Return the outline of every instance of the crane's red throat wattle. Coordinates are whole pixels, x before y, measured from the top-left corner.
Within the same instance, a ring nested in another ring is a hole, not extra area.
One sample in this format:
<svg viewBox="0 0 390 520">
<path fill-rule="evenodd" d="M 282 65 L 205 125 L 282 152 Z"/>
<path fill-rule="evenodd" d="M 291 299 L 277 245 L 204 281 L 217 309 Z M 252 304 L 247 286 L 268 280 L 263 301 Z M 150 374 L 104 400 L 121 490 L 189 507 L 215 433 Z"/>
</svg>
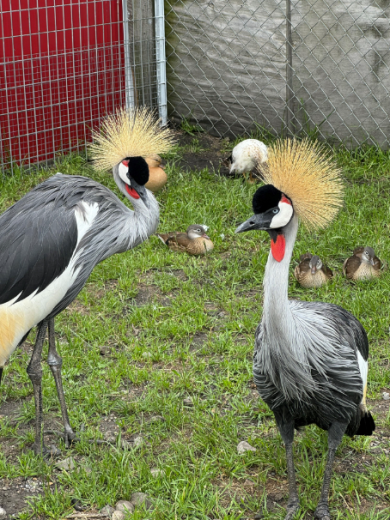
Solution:
<svg viewBox="0 0 390 520">
<path fill-rule="evenodd" d="M 139 199 L 140 197 L 136 190 L 128 185 L 126 184 L 125 183 L 125 187 L 128 194 L 132 197 L 136 199 Z"/>
<path fill-rule="evenodd" d="M 285 244 L 286 244 L 284 235 L 282 234 L 278 234 L 275 243 L 273 239 L 271 239 L 271 250 L 273 258 L 277 261 L 280 262 L 283 260 L 285 252 Z"/>
</svg>

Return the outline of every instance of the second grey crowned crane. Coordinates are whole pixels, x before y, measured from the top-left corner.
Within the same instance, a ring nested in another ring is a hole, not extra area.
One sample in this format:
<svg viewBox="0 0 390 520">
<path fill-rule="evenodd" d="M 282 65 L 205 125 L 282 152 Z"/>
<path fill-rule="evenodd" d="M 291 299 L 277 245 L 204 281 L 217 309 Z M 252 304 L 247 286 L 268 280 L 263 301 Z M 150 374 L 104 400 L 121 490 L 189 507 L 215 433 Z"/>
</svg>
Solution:
<svg viewBox="0 0 390 520">
<path fill-rule="evenodd" d="M 27 372 L 33 384 L 36 416 L 34 452 L 47 453 L 42 434 L 42 398 L 41 383 L 42 377 L 41 356 L 47 328 L 49 332 L 48 363 L 55 379 L 64 424 L 66 445 L 76 437 L 70 425 L 62 386 L 61 369 L 62 361 L 56 350 L 54 331 L 54 318 L 76 298 L 96 265 L 110 256 L 133 248 L 155 233 L 159 220 L 159 206 L 152 193 L 144 188 L 150 174 L 144 156 L 168 151 L 172 141 L 169 131 L 161 130 L 151 114 L 144 109 L 134 112 L 120 111 L 106 120 L 101 133 L 96 135 L 97 142 L 93 149 L 98 167 L 112 167 L 114 179 L 120 191 L 134 207 L 133 212 L 109 189 L 86 177 L 57 174 L 37 186 L 0 216 L 0 381 L 5 363 L 15 348 L 25 339 L 32 328 L 38 324 L 37 338 Z"/>
<path fill-rule="evenodd" d="M 337 171 L 327 157 L 321 156 L 321 148 L 308 142 L 285 141 L 278 144 L 270 152 L 266 185 L 258 189 L 253 198 L 254 215 L 236 229 L 237 233 L 256 229 L 267 231 L 271 238 L 271 249 L 265 270 L 263 316 L 255 336 L 255 348 L 253 366 L 254 380 L 260 395 L 272 410 L 286 448 L 289 493 L 286 520 L 291 520 L 299 508 L 299 500 L 295 477 L 292 446 L 295 429 L 313 423 L 328 432 L 328 455 L 320 500 L 314 514 L 317 520 L 330 520 L 328 498 L 333 462 L 336 450 L 344 435 L 371 435 L 375 428 L 374 420 L 366 407 L 368 340 L 364 328 L 354 316 L 339 306 L 326 303 L 288 300 L 289 266 L 297 233 L 299 216 L 310 228 L 323 227 L 334 217 L 341 202 L 341 188 Z"/>
</svg>

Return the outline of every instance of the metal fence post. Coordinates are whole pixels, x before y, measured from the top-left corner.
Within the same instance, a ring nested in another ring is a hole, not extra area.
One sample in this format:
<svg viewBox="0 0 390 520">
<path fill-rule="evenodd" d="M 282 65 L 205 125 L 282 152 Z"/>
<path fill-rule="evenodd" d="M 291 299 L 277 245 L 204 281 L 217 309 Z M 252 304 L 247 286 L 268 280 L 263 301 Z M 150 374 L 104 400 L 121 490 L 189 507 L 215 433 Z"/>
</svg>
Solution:
<svg viewBox="0 0 390 520">
<path fill-rule="evenodd" d="M 292 31 L 291 8 L 291 0 L 286 0 L 286 125 L 287 135 L 292 136 L 294 132 L 293 131 L 293 117 L 294 113 L 293 96 L 293 79 L 292 56 Z"/>
<path fill-rule="evenodd" d="M 126 108 L 135 108 L 135 100 L 133 74 L 130 55 L 130 45 L 129 28 L 128 15 L 127 0 L 122 0 L 123 18 L 123 25 L 124 45 L 125 67 L 125 75 L 126 85 L 125 89 L 126 93 Z"/>
<path fill-rule="evenodd" d="M 157 78 L 158 96 L 158 102 L 159 116 L 163 127 L 167 124 L 167 90 L 166 67 L 165 42 L 165 31 L 164 0 L 155 0 L 155 25 L 156 47 Z"/>
</svg>

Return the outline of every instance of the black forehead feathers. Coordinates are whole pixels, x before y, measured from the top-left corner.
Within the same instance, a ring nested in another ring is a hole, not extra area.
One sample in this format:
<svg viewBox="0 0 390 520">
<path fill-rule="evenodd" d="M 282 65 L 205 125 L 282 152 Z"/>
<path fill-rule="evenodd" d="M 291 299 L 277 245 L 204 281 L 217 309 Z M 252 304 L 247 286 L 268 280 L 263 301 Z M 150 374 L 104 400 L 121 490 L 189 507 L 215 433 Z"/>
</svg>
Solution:
<svg viewBox="0 0 390 520">
<path fill-rule="evenodd" d="M 273 208 L 278 205 L 282 197 L 282 192 L 273 186 L 269 184 L 261 187 L 256 191 L 253 197 L 252 205 L 254 213 L 257 214 L 263 213 L 269 209 Z"/>
<path fill-rule="evenodd" d="M 149 169 L 148 165 L 143 157 L 133 157 L 125 159 L 129 161 L 129 168 L 128 173 L 139 185 L 143 186 L 148 182 L 149 178 Z"/>
</svg>

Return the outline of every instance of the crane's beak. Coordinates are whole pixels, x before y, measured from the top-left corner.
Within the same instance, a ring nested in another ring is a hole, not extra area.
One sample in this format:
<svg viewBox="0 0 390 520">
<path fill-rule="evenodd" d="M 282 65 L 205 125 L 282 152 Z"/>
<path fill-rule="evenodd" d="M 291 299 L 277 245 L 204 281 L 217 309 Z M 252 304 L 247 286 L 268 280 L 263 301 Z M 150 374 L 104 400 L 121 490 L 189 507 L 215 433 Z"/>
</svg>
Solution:
<svg viewBox="0 0 390 520">
<path fill-rule="evenodd" d="M 130 175 L 130 185 L 138 194 L 146 206 L 149 207 L 147 194 L 146 189 L 143 185 L 139 185 Z"/>
<path fill-rule="evenodd" d="M 265 216 L 262 214 L 255 214 L 235 229 L 235 233 L 239 233 L 252 230 L 266 230 L 270 229 L 270 221 L 269 216 Z"/>
</svg>

